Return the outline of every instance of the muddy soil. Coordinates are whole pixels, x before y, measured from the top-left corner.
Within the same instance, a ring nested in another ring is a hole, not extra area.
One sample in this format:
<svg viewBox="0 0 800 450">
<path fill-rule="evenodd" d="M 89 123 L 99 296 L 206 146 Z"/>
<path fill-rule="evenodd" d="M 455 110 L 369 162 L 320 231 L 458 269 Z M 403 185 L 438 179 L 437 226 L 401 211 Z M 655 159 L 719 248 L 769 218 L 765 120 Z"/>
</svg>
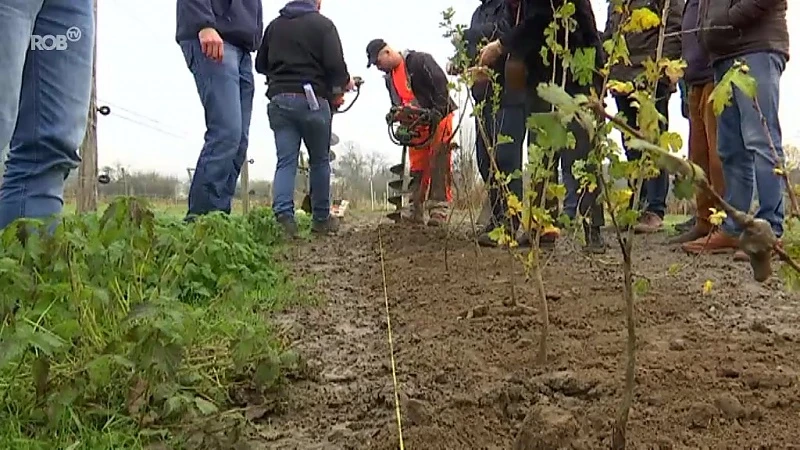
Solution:
<svg viewBox="0 0 800 450">
<path fill-rule="evenodd" d="M 533 283 L 525 283 L 521 265 L 504 250 L 478 248 L 462 234 L 384 224 L 381 229 L 405 448 L 417 450 L 609 448 L 612 422 L 622 395 L 625 357 L 624 314 L 618 251 L 587 260 L 567 238 L 550 254 L 544 277 L 550 311 L 549 362 L 537 365 L 536 354 L 541 331 L 539 301 Z M 653 449 L 706 448 L 800 448 L 800 296 L 784 293 L 777 279 L 760 286 L 752 280 L 748 264 L 735 263 L 729 255 L 690 258 L 665 246 L 665 234 L 637 238 L 635 271 L 648 287 L 637 301 L 637 384 L 628 433 L 629 448 Z M 298 274 L 315 276 L 314 290 L 324 299 L 320 305 L 299 307 L 277 318 L 284 334 L 304 357 L 309 369 L 280 395 L 281 408 L 260 420 L 259 447 L 271 449 L 397 449 L 399 445 L 376 217 L 351 219 L 340 236 L 302 246 L 295 256 Z M 703 293 L 706 280 L 714 282 L 710 292 Z"/>
</svg>

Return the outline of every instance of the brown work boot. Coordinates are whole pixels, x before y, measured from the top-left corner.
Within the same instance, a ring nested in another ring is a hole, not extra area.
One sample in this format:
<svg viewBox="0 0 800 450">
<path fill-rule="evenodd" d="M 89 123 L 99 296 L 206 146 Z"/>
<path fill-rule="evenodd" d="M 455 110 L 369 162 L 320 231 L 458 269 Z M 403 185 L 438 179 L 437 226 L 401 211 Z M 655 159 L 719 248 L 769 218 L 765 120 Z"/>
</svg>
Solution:
<svg viewBox="0 0 800 450">
<path fill-rule="evenodd" d="M 429 218 L 427 224 L 428 226 L 437 227 L 445 226 L 447 224 L 449 212 L 449 205 L 447 202 L 435 201 L 428 201 L 428 208 Z"/>
<path fill-rule="evenodd" d="M 670 244 L 682 244 L 694 241 L 706 237 L 710 234 L 710 230 L 698 224 L 698 225 L 687 231 L 675 237 L 671 238 L 668 242 Z"/>
<path fill-rule="evenodd" d="M 721 231 L 715 231 L 709 235 L 690 242 L 685 243 L 680 247 L 688 253 L 693 254 L 707 253 L 712 254 L 731 253 L 738 249 L 738 238 L 727 234 Z"/>
<path fill-rule="evenodd" d="M 418 207 L 417 204 L 412 202 L 401 210 L 401 220 L 408 223 L 419 224 L 424 224 L 424 212 L 422 207 Z"/>
<path fill-rule="evenodd" d="M 663 219 L 656 214 L 651 212 L 647 211 L 640 217 L 639 222 L 634 227 L 634 233 L 639 234 L 650 234 L 658 232 L 663 228 Z"/>
</svg>

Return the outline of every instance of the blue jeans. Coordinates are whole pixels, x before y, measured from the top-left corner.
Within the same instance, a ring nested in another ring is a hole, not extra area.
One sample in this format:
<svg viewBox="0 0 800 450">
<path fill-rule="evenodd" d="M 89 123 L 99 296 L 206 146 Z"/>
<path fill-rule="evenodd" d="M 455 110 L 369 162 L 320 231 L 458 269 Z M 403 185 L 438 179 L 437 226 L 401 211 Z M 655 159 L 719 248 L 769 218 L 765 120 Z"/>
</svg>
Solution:
<svg viewBox="0 0 800 450">
<path fill-rule="evenodd" d="M 666 201 L 669 190 L 669 173 L 662 169 L 657 176 L 653 178 L 645 179 L 642 186 L 641 195 L 642 205 L 631 205 L 631 207 L 642 207 L 647 212 L 653 213 L 663 219 L 666 213 Z M 669 117 L 668 106 L 671 95 L 669 88 L 665 83 L 659 83 L 656 90 L 656 110 L 666 118 L 666 122 L 659 122 L 659 126 L 662 133 L 668 130 L 669 124 Z M 617 96 L 615 98 L 619 112 L 623 114 L 628 125 L 638 130 L 637 108 L 633 106 L 633 99 L 626 96 Z M 623 139 L 626 157 L 631 162 L 642 158 L 641 151 L 627 148 Z"/>
<path fill-rule="evenodd" d="M 330 106 L 327 100 L 318 98 L 320 107 L 316 112 L 311 110 L 304 95 L 300 94 L 279 94 L 270 99 L 267 109 L 270 126 L 274 133 L 277 153 L 277 162 L 273 188 L 273 211 L 276 216 L 294 217 L 294 191 L 301 141 L 305 144 L 308 154 L 308 162 L 310 174 L 310 191 L 313 221 L 326 221 L 330 213 L 330 142 L 332 118 Z"/>
<path fill-rule="evenodd" d="M 209 59 L 203 53 L 198 39 L 179 42 L 187 65 L 194 77 L 198 93 L 205 112 L 206 128 L 205 141 L 199 156 L 189 192 L 188 216 L 200 215 L 215 211 L 230 213 L 238 179 L 247 154 L 254 93 L 254 79 L 250 53 L 226 42 L 224 46 L 223 61 L 219 62 Z"/>
<path fill-rule="evenodd" d="M 476 161 L 479 173 L 484 183 L 488 183 L 491 169 L 491 163 L 489 156 L 487 142 L 490 144 L 493 140 L 496 134 L 495 127 L 495 119 L 490 98 L 484 102 L 480 115 L 475 119 L 475 133 Z M 485 131 L 486 136 L 482 135 Z"/>
<path fill-rule="evenodd" d="M 731 106 L 725 108 L 717 120 L 718 146 L 726 186 L 725 200 L 740 211 L 748 212 L 752 204 L 754 180 L 757 186 L 759 206 L 756 216 L 769 222 L 776 235 L 780 237 L 783 233 L 784 207 L 784 187 L 782 179 L 774 173 L 776 162 L 760 117 L 752 100 L 735 87 Z M 714 65 L 715 79 L 718 83 L 737 58 L 744 60 L 750 68 L 749 74 L 754 77 L 758 85 L 756 99 L 764 117 L 779 159 L 783 160 L 782 134 L 778 115 L 780 79 L 787 63 L 785 57 L 776 53 L 761 52 L 721 61 Z M 724 232 L 734 235 L 740 234 L 741 230 L 732 220 L 728 219 L 721 226 Z"/>
<path fill-rule="evenodd" d="M 0 229 L 21 217 L 44 219 L 60 213 L 63 207 L 63 194 L 66 177 L 80 162 L 78 151 L 85 134 L 90 103 L 94 40 L 93 0 L 4 0 L 0 5 L 0 120 L 0 149 L 9 148 L 0 194 Z M 67 36 L 72 39 L 65 41 L 64 48 L 32 48 L 31 36 Z M 79 30 L 79 34 L 66 31 L 74 27 Z"/>
</svg>

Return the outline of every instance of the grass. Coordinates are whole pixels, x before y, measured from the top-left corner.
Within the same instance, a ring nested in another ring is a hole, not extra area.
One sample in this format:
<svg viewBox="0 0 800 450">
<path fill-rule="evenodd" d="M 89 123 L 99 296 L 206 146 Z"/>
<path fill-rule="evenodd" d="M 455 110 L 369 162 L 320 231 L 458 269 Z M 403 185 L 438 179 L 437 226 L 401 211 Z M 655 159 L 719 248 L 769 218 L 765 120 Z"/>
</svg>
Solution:
<svg viewBox="0 0 800 450">
<path fill-rule="evenodd" d="M 229 428 L 245 426 L 240 392 L 261 394 L 280 389 L 286 373 L 297 369 L 297 356 L 286 350 L 273 334 L 268 318 L 288 304 L 305 300 L 278 261 L 281 249 L 279 228 L 268 209 L 256 209 L 246 216 L 213 214 L 192 224 L 182 224 L 183 209 L 172 205 L 149 206 L 136 198 L 120 198 L 105 206 L 103 215 L 65 215 L 61 226 L 50 234 L 41 222 L 24 221 L 3 231 L 0 237 L 0 382 L 0 448 L 29 449 L 139 449 L 159 440 L 174 448 L 230 448 L 236 443 L 218 440 L 232 435 Z"/>
</svg>

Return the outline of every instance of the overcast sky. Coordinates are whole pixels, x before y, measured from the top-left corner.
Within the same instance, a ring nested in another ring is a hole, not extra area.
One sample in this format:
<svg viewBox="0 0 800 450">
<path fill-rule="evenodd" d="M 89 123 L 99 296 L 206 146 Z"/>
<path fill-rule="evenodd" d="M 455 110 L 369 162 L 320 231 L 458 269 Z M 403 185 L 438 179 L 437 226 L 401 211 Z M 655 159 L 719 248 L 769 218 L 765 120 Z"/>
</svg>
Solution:
<svg viewBox="0 0 800 450">
<path fill-rule="evenodd" d="M 175 39 L 175 2 L 161 0 L 100 0 L 98 15 L 98 102 L 112 108 L 111 116 L 99 117 L 99 166 L 119 163 L 134 170 L 151 170 L 186 177 L 186 167 L 194 167 L 203 142 L 205 128 L 202 109 L 193 80 Z M 364 152 L 379 151 L 390 161 L 399 158 L 399 149 L 388 141 L 384 118 L 389 106 L 389 98 L 377 69 L 366 70 L 365 46 L 371 39 L 381 37 L 394 47 L 428 51 L 444 66 L 447 57 L 452 54 L 452 46 L 442 35 L 441 12 L 451 6 L 456 10 L 458 22 L 467 23 L 479 0 L 403 0 L 402 11 L 414 11 L 413 22 L 406 13 L 396 16 L 386 3 L 369 0 L 323 0 L 322 13 L 333 20 L 339 31 L 350 73 L 364 78 L 366 82 L 357 104 L 347 113 L 335 117 L 333 128 L 343 141 L 355 141 Z M 250 135 L 249 157 L 255 160 L 251 173 L 252 179 L 272 179 L 275 165 L 274 139 L 267 120 L 264 77 L 256 74 L 256 92 Z M 785 143 L 800 143 L 800 128 L 791 127 L 791 117 L 800 117 L 800 62 L 790 61 L 782 82 L 781 114 Z M 671 128 L 686 137 L 688 125 L 680 115 L 680 99 L 675 95 L 670 106 Z M 264 20 L 267 24 L 275 17 L 285 1 L 264 0 Z M 605 23 L 606 0 L 592 0 L 599 27 Z M 789 30 L 800 28 L 800 8 L 789 8 Z M 800 48 L 800 31 L 792 34 L 792 49 Z"/>
</svg>

